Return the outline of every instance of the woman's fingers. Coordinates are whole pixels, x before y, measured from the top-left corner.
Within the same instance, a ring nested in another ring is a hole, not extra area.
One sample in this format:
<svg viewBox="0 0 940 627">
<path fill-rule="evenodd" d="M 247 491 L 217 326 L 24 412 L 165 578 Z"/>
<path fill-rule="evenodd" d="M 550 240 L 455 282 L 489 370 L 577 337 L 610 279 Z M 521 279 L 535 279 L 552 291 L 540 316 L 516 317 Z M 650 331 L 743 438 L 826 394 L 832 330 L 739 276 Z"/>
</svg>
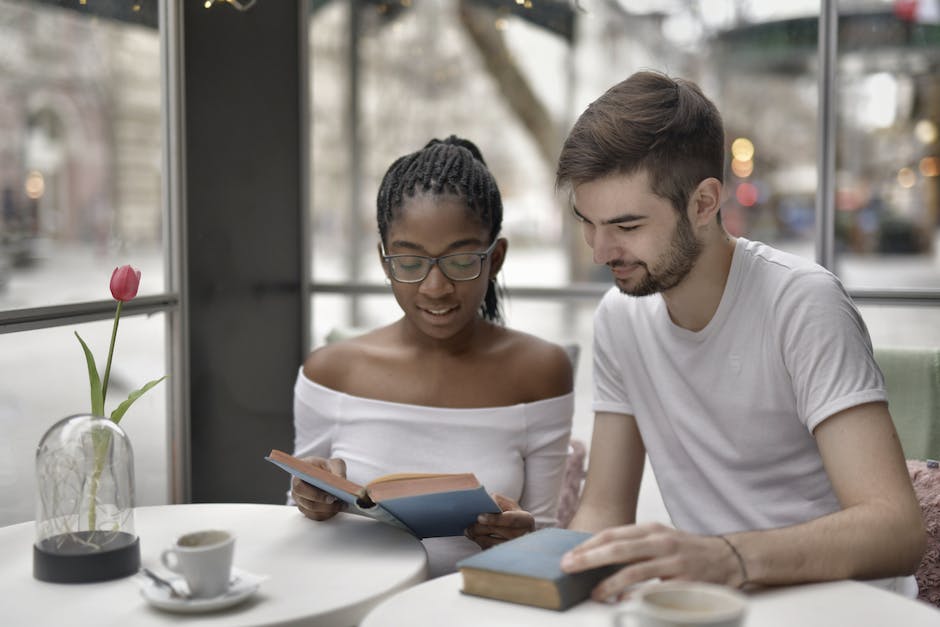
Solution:
<svg viewBox="0 0 940 627">
<path fill-rule="evenodd" d="M 345 509 L 345 503 L 334 496 L 307 483 L 294 476 L 291 482 L 291 494 L 300 511 L 307 517 L 319 521 L 325 520 Z M 344 460 L 336 458 L 328 459 L 312 457 L 304 459 L 333 474 L 344 477 L 346 476 L 346 468 Z"/>
<path fill-rule="evenodd" d="M 521 510 L 515 502 L 506 499 L 515 505 L 515 509 L 505 509 L 502 514 L 481 514 L 478 518 L 478 522 L 470 526 L 466 532 L 467 537 L 474 541 L 484 549 L 499 543 L 519 537 L 534 530 L 535 524 L 533 516 L 528 512 Z M 497 499 L 497 504 L 503 507 L 504 503 Z"/>
</svg>

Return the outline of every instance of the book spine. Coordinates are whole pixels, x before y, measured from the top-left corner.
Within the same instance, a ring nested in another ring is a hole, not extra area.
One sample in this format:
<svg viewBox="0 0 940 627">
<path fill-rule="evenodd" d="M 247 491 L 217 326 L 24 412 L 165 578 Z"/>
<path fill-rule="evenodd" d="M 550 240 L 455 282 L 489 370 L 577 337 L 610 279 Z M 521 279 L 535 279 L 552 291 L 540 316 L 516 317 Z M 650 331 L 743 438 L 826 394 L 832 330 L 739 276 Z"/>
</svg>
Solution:
<svg viewBox="0 0 940 627">
<path fill-rule="evenodd" d="M 375 505 L 371 507 L 367 508 L 360 507 L 358 503 L 354 503 L 349 506 L 349 509 L 378 521 L 395 527 L 403 530 L 414 536 L 419 537 L 410 528 L 386 510 L 380 505 Z"/>
</svg>

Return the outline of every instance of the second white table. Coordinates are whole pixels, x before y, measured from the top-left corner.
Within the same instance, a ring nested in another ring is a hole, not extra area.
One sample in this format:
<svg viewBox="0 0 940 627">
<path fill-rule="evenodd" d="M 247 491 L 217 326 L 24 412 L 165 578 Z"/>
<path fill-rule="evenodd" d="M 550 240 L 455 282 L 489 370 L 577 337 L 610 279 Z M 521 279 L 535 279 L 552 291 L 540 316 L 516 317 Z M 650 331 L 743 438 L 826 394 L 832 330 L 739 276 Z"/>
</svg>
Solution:
<svg viewBox="0 0 940 627">
<path fill-rule="evenodd" d="M 462 577 L 457 573 L 429 581 L 398 593 L 377 605 L 359 627 L 478 627 L 483 626 L 546 627 L 612 627 L 617 613 L 625 608 L 630 601 L 617 605 L 602 604 L 588 600 L 564 612 L 559 612 L 461 594 Z M 750 594 L 749 612 L 744 627 L 877 627 L 896 626 L 913 627 L 940 627 L 940 611 L 926 604 L 856 581 L 834 582 L 786 587 Z"/>
</svg>

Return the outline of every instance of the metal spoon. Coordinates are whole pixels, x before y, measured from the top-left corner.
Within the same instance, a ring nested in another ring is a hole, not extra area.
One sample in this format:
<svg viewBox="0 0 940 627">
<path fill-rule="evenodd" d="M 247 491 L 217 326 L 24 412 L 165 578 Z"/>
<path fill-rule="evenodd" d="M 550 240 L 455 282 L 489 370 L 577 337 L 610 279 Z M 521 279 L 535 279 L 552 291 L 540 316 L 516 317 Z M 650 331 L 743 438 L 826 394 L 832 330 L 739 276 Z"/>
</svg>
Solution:
<svg viewBox="0 0 940 627">
<path fill-rule="evenodd" d="M 176 585 L 175 583 L 158 575 L 148 568 L 142 567 L 140 571 L 158 585 L 167 589 L 173 597 L 184 599 L 189 599 L 191 595 L 189 594 L 188 590 L 184 590 Z"/>
</svg>

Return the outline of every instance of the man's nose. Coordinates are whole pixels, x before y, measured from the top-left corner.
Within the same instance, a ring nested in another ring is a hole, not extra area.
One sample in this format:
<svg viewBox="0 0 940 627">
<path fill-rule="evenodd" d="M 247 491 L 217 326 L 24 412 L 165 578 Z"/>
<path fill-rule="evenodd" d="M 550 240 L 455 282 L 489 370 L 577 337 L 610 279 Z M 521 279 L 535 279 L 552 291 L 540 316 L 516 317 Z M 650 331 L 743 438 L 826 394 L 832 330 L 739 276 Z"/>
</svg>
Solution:
<svg viewBox="0 0 940 627">
<path fill-rule="evenodd" d="M 594 263 L 601 265 L 606 265 L 611 261 L 619 257 L 621 251 L 619 245 L 614 238 L 607 234 L 604 229 L 595 229 L 590 241 L 587 243 L 592 246 Z"/>
</svg>

